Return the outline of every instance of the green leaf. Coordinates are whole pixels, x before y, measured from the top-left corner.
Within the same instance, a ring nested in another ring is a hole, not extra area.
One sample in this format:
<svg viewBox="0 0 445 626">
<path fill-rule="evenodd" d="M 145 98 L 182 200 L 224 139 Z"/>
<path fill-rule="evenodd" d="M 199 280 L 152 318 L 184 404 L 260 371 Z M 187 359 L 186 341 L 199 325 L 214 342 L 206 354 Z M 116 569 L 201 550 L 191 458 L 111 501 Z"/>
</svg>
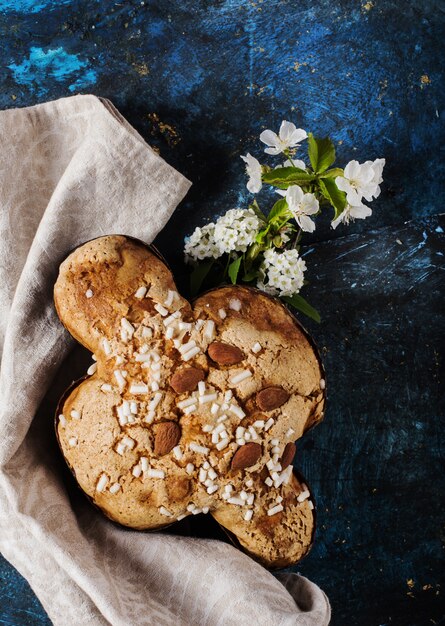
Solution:
<svg viewBox="0 0 445 626">
<path fill-rule="evenodd" d="M 255 271 L 253 270 L 250 271 L 244 274 L 242 278 L 243 282 L 250 282 L 255 279 L 259 276 L 259 274 L 258 270 Z"/>
<path fill-rule="evenodd" d="M 210 259 L 199 262 L 194 268 L 190 276 L 190 288 L 192 296 L 196 296 L 199 291 L 203 282 L 214 264 L 214 259 Z"/>
<path fill-rule="evenodd" d="M 237 278 L 239 271 L 241 263 L 243 257 L 239 256 L 238 258 L 231 262 L 228 268 L 228 274 L 231 280 L 232 284 L 236 284 Z"/>
<path fill-rule="evenodd" d="M 259 244 L 263 244 L 271 227 L 271 226 L 270 222 L 269 224 L 257 234 L 255 238 L 255 242 Z"/>
<path fill-rule="evenodd" d="M 280 218 L 285 217 L 289 212 L 287 202 L 285 198 L 282 198 L 275 203 L 272 208 L 268 216 L 268 220 L 269 224 L 276 221 Z"/>
<path fill-rule="evenodd" d="M 324 197 L 330 202 L 334 209 L 335 213 L 334 220 L 341 214 L 344 209 L 346 205 L 346 195 L 344 191 L 339 190 L 333 178 L 328 178 L 323 180 L 319 180 L 320 190 Z"/>
<path fill-rule="evenodd" d="M 340 168 L 332 168 L 319 175 L 319 178 L 323 179 L 328 178 L 335 178 L 338 176 L 343 176 L 344 174 L 344 170 Z"/>
<path fill-rule="evenodd" d="M 253 210 L 256 215 L 261 221 L 266 222 L 267 220 L 266 216 L 265 215 L 261 210 L 256 200 L 256 198 L 249 206 L 249 208 Z"/>
<path fill-rule="evenodd" d="M 309 133 L 308 138 L 308 151 L 310 162 L 315 173 L 323 173 L 335 160 L 335 146 L 329 138 L 315 138 L 312 133 Z"/>
<path fill-rule="evenodd" d="M 312 307 L 303 297 L 297 294 L 288 297 L 287 296 L 282 298 L 285 302 L 301 312 L 312 319 L 318 323 L 320 323 L 321 319 L 319 314 L 317 310 Z"/>
<path fill-rule="evenodd" d="M 315 176 L 301 169 L 294 167 L 284 167 L 275 169 L 263 174 L 262 177 L 263 182 L 282 189 L 287 189 L 290 185 L 297 184 L 306 184 L 315 180 Z"/>
<path fill-rule="evenodd" d="M 261 251 L 261 247 L 258 243 L 254 243 L 249 246 L 249 247 L 246 254 L 245 253 L 245 258 L 246 262 L 251 263 L 255 260 Z"/>
</svg>

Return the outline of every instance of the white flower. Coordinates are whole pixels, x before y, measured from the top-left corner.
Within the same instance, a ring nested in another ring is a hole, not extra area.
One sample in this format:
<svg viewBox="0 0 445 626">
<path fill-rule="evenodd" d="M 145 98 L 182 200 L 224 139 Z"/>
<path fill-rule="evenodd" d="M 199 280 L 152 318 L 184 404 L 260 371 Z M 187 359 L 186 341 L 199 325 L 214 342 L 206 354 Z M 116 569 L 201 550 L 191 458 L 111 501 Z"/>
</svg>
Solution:
<svg viewBox="0 0 445 626">
<path fill-rule="evenodd" d="M 284 251 L 279 253 L 272 249 L 267 249 L 264 254 L 264 260 L 260 268 L 262 276 L 257 282 L 257 287 L 272 295 L 290 296 L 299 292 L 304 282 L 304 273 L 306 269 L 305 261 L 300 257 L 298 251 L 294 249 Z"/>
<path fill-rule="evenodd" d="M 295 159 L 291 160 L 287 160 L 286 162 L 281 165 L 277 165 L 274 169 L 279 169 L 285 167 L 296 167 L 305 171 L 307 167 L 303 160 Z"/>
<path fill-rule="evenodd" d="M 214 235 L 215 227 L 215 223 L 210 223 L 201 228 L 197 227 L 190 237 L 186 238 L 184 249 L 186 259 L 186 263 L 192 260 L 202 260 L 209 257 L 218 258 L 221 254 L 219 248 L 216 244 Z"/>
<path fill-rule="evenodd" d="M 363 197 L 369 201 L 381 194 L 379 185 L 382 181 L 382 173 L 385 162 L 385 159 L 378 159 L 373 162 L 371 160 L 361 164 L 357 161 L 353 160 L 348 163 L 344 170 L 344 176 L 336 177 L 335 182 L 340 190 L 346 192 L 347 201 L 350 205 L 359 206 Z"/>
<path fill-rule="evenodd" d="M 384 158 L 378 158 L 374 162 L 368 161 L 364 164 L 371 164 L 373 169 L 374 175 L 372 182 L 376 187 L 372 197 L 377 198 L 380 194 L 380 185 L 383 181 L 382 173 L 386 162 Z M 365 199 L 369 201 L 373 198 L 367 198 L 365 195 Z"/>
<path fill-rule="evenodd" d="M 313 232 L 315 229 L 315 224 L 312 219 L 307 216 L 316 214 L 319 210 L 319 203 L 315 196 L 311 193 L 304 193 L 300 186 L 292 185 L 286 191 L 285 196 L 290 210 L 301 229 L 306 232 Z"/>
<path fill-rule="evenodd" d="M 231 209 L 225 215 L 218 219 L 215 226 L 214 235 L 215 241 L 221 254 L 228 253 L 235 251 L 245 252 L 250 244 L 253 243 L 260 227 L 260 221 L 252 209 Z"/>
<path fill-rule="evenodd" d="M 206 258 L 218 258 L 224 254 L 236 251 L 245 252 L 251 243 L 253 243 L 260 227 L 260 221 L 252 209 L 232 209 L 217 220 L 216 224 L 211 223 L 201 228 L 197 227 L 190 237 L 186 238 L 184 250 L 187 262 L 199 260 Z"/>
<path fill-rule="evenodd" d="M 271 287 L 263 282 L 263 280 L 258 279 L 256 285 L 257 288 L 266 293 L 273 296 L 277 295 L 277 293 L 276 289 Z"/>
<path fill-rule="evenodd" d="M 307 133 L 302 129 L 297 129 L 295 125 L 287 121 L 282 121 L 278 135 L 270 130 L 263 131 L 260 136 L 260 140 L 269 147 L 265 148 L 266 154 L 277 155 L 291 148 L 298 148 L 300 142 L 307 138 Z"/>
<path fill-rule="evenodd" d="M 281 240 L 283 243 L 284 244 L 290 241 L 290 235 L 292 231 L 292 229 L 288 227 L 283 227 L 280 232 L 280 236 Z"/>
<path fill-rule="evenodd" d="M 246 171 L 249 177 L 249 181 L 247 183 L 247 189 L 252 193 L 257 193 L 261 190 L 262 186 L 261 175 L 261 165 L 257 159 L 248 153 L 246 156 L 241 156 L 241 158 L 246 164 Z"/>
<path fill-rule="evenodd" d="M 334 220 L 331 223 L 332 228 L 335 229 L 341 223 L 349 224 L 350 221 L 356 219 L 364 219 L 372 214 L 372 210 L 364 204 L 360 203 L 359 205 L 355 206 L 348 204 L 346 206 L 342 213 Z"/>
</svg>

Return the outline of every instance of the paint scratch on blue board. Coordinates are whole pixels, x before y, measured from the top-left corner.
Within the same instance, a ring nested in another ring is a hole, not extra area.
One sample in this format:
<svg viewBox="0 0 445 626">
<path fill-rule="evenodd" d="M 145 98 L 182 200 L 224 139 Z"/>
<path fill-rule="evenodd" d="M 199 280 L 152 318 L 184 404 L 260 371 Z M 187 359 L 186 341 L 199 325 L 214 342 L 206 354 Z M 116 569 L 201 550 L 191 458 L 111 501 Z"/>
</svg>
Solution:
<svg viewBox="0 0 445 626">
<path fill-rule="evenodd" d="M 0 12 L 16 12 L 37 13 L 49 6 L 50 7 L 54 5 L 55 7 L 68 4 L 71 0 L 0 0 Z"/>
<path fill-rule="evenodd" d="M 19 84 L 24 85 L 40 94 L 46 93 L 50 87 L 51 78 L 61 83 L 69 78 L 74 77 L 75 81 L 67 87 L 71 91 L 96 83 L 97 75 L 95 70 L 88 67 L 88 62 L 79 58 L 76 54 L 67 53 L 62 47 L 45 50 L 39 47 L 31 47 L 29 56 L 18 63 L 13 63 L 8 66 L 12 71 L 15 82 Z"/>
</svg>

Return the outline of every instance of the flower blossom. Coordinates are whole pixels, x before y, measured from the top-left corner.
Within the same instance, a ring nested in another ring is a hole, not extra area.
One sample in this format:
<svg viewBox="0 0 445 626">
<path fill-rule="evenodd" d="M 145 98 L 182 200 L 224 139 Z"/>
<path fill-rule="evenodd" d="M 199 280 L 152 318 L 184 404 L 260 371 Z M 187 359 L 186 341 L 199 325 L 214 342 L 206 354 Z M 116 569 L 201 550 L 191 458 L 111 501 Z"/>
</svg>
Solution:
<svg viewBox="0 0 445 626">
<path fill-rule="evenodd" d="M 246 171 L 249 178 L 247 185 L 247 189 L 252 193 L 258 193 L 262 187 L 261 172 L 262 174 L 261 165 L 258 160 L 249 153 L 245 156 L 241 156 L 241 158 L 246 164 Z"/>
<path fill-rule="evenodd" d="M 290 240 L 293 229 L 287 225 L 280 229 L 279 236 L 283 244 L 288 243 Z"/>
<path fill-rule="evenodd" d="M 315 223 L 309 216 L 318 213 L 319 209 L 319 203 L 313 193 L 304 193 L 302 189 L 297 185 L 292 185 L 285 191 L 285 196 L 289 209 L 293 215 L 297 223 L 304 232 L 313 232 L 315 229 Z"/>
<path fill-rule="evenodd" d="M 260 141 L 266 144 L 265 153 L 273 155 L 277 155 L 290 149 L 291 148 L 298 148 L 300 142 L 307 138 L 307 133 L 302 129 L 297 129 L 293 123 L 284 120 L 281 124 L 278 136 L 275 132 L 268 130 L 263 131 L 260 135 Z"/>
<path fill-rule="evenodd" d="M 290 296 L 299 292 L 304 283 L 304 273 L 306 269 L 306 263 L 299 255 L 297 249 L 291 249 L 281 252 L 277 252 L 273 249 L 269 249 L 264 252 L 264 259 L 260 268 L 261 278 L 257 283 L 257 287 L 271 295 Z"/>
<path fill-rule="evenodd" d="M 186 238 L 184 250 L 187 263 L 192 260 L 196 261 L 211 257 L 217 259 L 221 254 L 218 247 L 215 242 L 214 232 L 215 230 L 215 223 L 210 223 L 201 228 L 197 227 L 190 237 Z"/>
<path fill-rule="evenodd" d="M 369 201 L 375 198 L 380 194 L 380 184 L 383 180 L 382 175 L 383 168 L 385 164 L 385 159 L 377 159 L 373 162 L 369 160 L 362 164 L 355 160 L 350 161 L 346 166 L 344 170 L 344 175 L 336 177 L 335 181 L 338 188 L 346 193 L 347 202 L 351 205 L 357 207 L 361 205 L 362 197 Z"/>
<path fill-rule="evenodd" d="M 250 244 L 253 243 L 260 227 L 260 220 L 252 209 L 230 209 L 227 213 L 217 220 L 214 233 L 216 244 L 220 250 L 220 254 L 229 253 L 233 251 L 245 252 Z"/>
<path fill-rule="evenodd" d="M 380 184 L 384 181 L 382 176 L 384 165 L 385 167 L 386 160 L 382 158 L 373 160 L 375 162 L 367 161 L 366 160 L 365 164 L 371 164 L 373 168 L 374 173 L 374 177 L 372 181 L 377 187 L 375 192 L 373 195 L 376 199 L 380 194 Z M 365 198 L 368 200 L 370 198 Z"/>
<path fill-rule="evenodd" d="M 339 216 L 330 223 L 334 230 L 340 223 L 349 224 L 350 221 L 356 219 L 364 219 L 372 214 L 372 210 L 367 206 L 361 203 L 356 206 L 347 204 L 345 208 Z"/>
<path fill-rule="evenodd" d="M 278 165 L 273 169 L 278 169 L 286 167 L 295 167 L 300 169 L 304 171 L 306 171 L 307 167 L 303 160 L 295 159 L 291 159 L 293 160 L 288 160 L 281 165 L 282 164 Z"/>
<path fill-rule="evenodd" d="M 201 228 L 197 227 L 190 237 L 186 238 L 184 250 L 187 261 L 195 261 L 207 258 L 218 258 L 226 253 L 236 252 L 245 252 L 250 244 L 254 242 L 260 226 L 260 220 L 252 209 L 231 209 L 218 219 L 216 223 L 211 223 Z"/>
</svg>

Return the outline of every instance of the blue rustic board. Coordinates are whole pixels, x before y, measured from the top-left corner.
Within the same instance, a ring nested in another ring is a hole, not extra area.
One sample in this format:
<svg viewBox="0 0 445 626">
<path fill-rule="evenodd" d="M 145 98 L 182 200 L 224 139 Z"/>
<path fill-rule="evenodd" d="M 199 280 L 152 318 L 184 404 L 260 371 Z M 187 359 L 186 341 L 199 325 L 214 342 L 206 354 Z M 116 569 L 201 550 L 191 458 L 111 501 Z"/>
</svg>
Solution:
<svg viewBox="0 0 445 626">
<path fill-rule="evenodd" d="M 310 282 L 305 294 L 322 313 L 322 324 L 306 323 L 322 351 L 328 377 L 329 404 L 325 422 L 305 437 L 298 447 L 297 465 L 304 472 L 318 497 L 318 537 L 312 552 L 296 569 L 320 584 L 332 599 L 334 626 L 416 626 L 445 623 L 444 583 L 444 408 L 439 386 L 443 321 L 439 291 L 443 288 L 443 219 L 436 216 L 444 207 L 443 56 L 444 11 L 439 1 L 351 0 L 237 0 L 191 1 L 0 0 L 0 109 L 25 106 L 76 93 L 93 93 L 110 98 L 128 119 L 165 158 L 193 181 L 194 186 L 156 242 L 180 278 L 185 276 L 181 258 L 182 238 L 195 227 L 234 206 L 245 206 L 249 200 L 239 154 L 262 152 L 257 136 L 264 127 L 276 129 L 283 118 L 317 134 L 334 138 L 340 162 L 386 157 L 385 183 L 371 219 L 331 231 L 328 216 L 304 247 Z M 24 580 L 0 558 L 0 624 L 44 626 L 51 623 Z"/>
</svg>

